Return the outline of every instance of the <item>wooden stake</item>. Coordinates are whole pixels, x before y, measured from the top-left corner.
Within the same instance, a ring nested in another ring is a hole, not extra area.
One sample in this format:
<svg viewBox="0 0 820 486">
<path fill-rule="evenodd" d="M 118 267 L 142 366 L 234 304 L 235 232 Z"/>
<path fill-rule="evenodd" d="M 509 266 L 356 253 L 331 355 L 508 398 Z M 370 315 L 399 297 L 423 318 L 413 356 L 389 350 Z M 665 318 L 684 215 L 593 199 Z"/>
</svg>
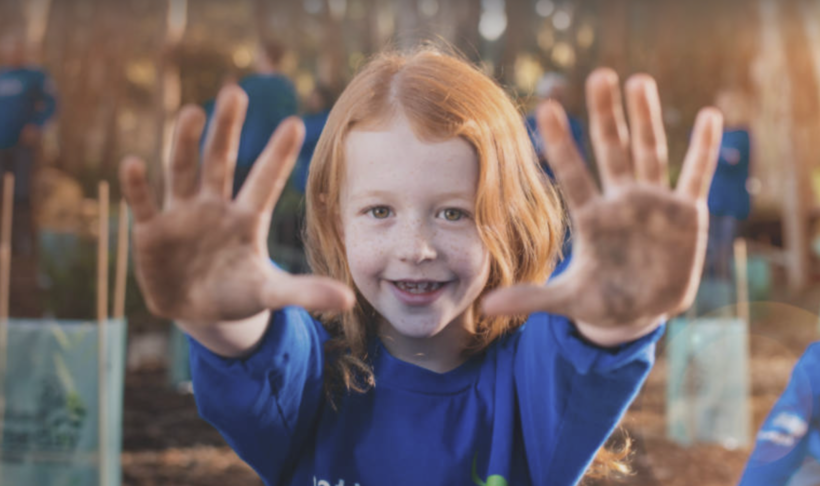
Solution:
<svg viewBox="0 0 820 486">
<path fill-rule="evenodd" d="M 105 486 L 108 482 L 108 446 L 107 435 L 108 430 L 107 423 L 108 416 L 106 380 L 107 362 L 106 329 L 106 322 L 108 318 L 108 255 L 109 187 L 107 181 L 100 181 L 99 186 L 99 215 L 98 238 L 97 309 L 98 331 L 98 389 L 99 423 L 98 432 L 99 450 L 98 454 L 99 486 Z"/>
<path fill-rule="evenodd" d="M 97 318 L 100 324 L 104 323 L 108 317 L 108 224 L 109 202 L 109 188 L 107 182 L 103 181 L 99 183 L 99 222 L 98 229 L 99 233 L 98 240 L 97 279 Z"/>
<path fill-rule="evenodd" d="M 748 325 L 750 324 L 750 315 L 748 283 L 748 269 L 747 246 L 746 241 L 740 237 L 734 240 L 734 252 L 736 283 L 737 301 L 738 309 L 737 314 L 740 319 Z"/>
<path fill-rule="evenodd" d="M 10 281 L 12 220 L 13 214 L 14 176 L 10 173 L 6 173 L 3 178 L 3 191 L 2 214 L 0 218 L 0 451 L 2 451 L 2 441 L 4 433 L 5 401 L 5 381 L 7 362 L 7 347 Z M 0 459 L 0 479 L 2 479 L 2 463 Z"/>
<path fill-rule="evenodd" d="M 124 312 L 126 293 L 126 286 L 128 266 L 128 250 L 129 246 L 128 235 L 129 220 L 128 209 L 126 202 L 124 200 L 119 203 L 119 216 L 117 242 L 118 243 L 115 279 L 115 287 L 113 311 L 113 318 L 119 319 L 124 317 Z"/>
<path fill-rule="evenodd" d="M 2 215 L 0 243 L 0 319 L 4 322 L 8 319 L 9 313 L 9 305 L 11 250 L 11 241 L 13 210 L 14 201 L 13 197 L 14 193 L 14 176 L 10 173 L 5 173 L 3 180 L 3 196 Z"/>
</svg>

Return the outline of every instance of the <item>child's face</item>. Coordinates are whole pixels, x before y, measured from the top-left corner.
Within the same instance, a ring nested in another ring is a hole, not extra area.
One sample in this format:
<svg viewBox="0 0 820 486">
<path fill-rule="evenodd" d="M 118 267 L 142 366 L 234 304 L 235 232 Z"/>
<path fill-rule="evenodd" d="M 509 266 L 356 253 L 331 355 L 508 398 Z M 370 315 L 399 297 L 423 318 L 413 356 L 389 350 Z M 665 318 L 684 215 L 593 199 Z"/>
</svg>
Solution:
<svg viewBox="0 0 820 486">
<path fill-rule="evenodd" d="M 362 294 L 396 332 L 407 338 L 431 338 L 451 324 L 472 330 L 474 321 L 470 308 L 487 283 L 490 263 L 489 253 L 480 239 L 475 222 L 475 202 L 479 171 L 477 155 L 469 144 L 460 137 L 433 144 L 417 139 L 404 115 L 397 115 L 390 124 L 375 131 L 354 130 L 348 135 L 346 147 L 346 182 L 341 192 L 341 228 L 352 278 Z"/>
</svg>

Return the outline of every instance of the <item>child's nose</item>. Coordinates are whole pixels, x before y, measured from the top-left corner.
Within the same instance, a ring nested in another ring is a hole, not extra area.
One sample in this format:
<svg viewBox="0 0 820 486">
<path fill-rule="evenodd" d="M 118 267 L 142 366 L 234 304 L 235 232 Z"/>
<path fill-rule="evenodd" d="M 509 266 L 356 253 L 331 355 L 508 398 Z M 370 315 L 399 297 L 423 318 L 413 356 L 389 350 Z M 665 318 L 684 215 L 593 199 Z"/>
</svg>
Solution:
<svg viewBox="0 0 820 486">
<path fill-rule="evenodd" d="M 410 263 L 417 264 L 427 260 L 432 260 L 436 258 L 437 254 L 433 240 L 433 236 L 432 231 L 419 221 L 409 223 L 401 235 L 397 246 L 398 248 L 397 255 L 400 260 Z"/>
</svg>

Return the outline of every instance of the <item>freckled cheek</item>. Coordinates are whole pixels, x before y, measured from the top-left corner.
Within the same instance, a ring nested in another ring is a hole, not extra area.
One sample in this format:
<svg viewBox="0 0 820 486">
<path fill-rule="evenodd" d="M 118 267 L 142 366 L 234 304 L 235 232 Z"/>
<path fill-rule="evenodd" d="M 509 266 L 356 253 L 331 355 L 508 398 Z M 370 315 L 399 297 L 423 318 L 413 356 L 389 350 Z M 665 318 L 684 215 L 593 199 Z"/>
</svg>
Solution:
<svg viewBox="0 0 820 486">
<path fill-rule="evenodd" d="M 358 228 L 352 227 L 346 229 L 346 235 L 345 242 L 348 264 L 354 279 L 359 286 L 367 285 L 366 278 L 379 274 L 383 270 L 385 266 L 384 258 L 386 254 L 383 245 L 378 236 L 369 234 L 363 232 Z"/>
<path fill-rule="evenodd" d="M 452 238 L 449 242 L 445 242 L 443 246 L 449 256 L 448 260 L 450 268 L 464 278 L 483 278 L 488 274 L 489 264 L 489 252 L 477 235 L 467 235 L 457 238 Z"/>
</svg>

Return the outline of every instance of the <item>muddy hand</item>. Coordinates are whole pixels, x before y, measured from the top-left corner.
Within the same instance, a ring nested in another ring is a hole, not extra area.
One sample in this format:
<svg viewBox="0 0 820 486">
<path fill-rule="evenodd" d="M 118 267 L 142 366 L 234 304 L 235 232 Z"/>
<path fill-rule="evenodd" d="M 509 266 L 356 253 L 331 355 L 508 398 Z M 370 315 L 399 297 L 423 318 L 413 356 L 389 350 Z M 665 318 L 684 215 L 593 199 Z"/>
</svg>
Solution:
<svg viewBox="0 0 820 486">
<path fill-rule="evenodd" d="M 310 276 L 294 276 L 279 270 L 270 263 L 266 244 L 271 214 L 295 162 L 305 130 L 299 119 L 288 119 L 281 124 L 260 156 L 236 199 L 231 201 L 231 189 L 241 129 L 248 102 L 247 96 L 239 87 L 231 86 L 220 90 L 215 115 L 208 133 L 200 170 L 199 142 L 205 121 L 204 113 L 197 107 L 185 107 L 179 115 L 170 163 L 165 169 L 166 192 L 164 208 L 159 210 L 152 199 L 145 175 L 145 164 L 137 158 L 127 157 L 121 168 L 121 184 L 135 218 L 133 235 L 137 278 L 150 310 L 160 317 L 202 323 L 238 320 L 253 316 L 265 310 L 297 305 L 313 310 L 343 309 L 352 306 L 353 293 L 342 284 L 329 279 Z"/>
<path fill-rule="evenodd" d="M 611 70 L 599 69 L 587 81 L 587 98 L 590 114 L 592 143 L 599 166 L 603 189 L 599 190 L 574 146 L 564 110 L 554 102 L 546 102 L 538 109 L 538 123 L 547 146 L 547 156 L 563 190 L 573 224 L 573 257 L 567 271 L 545 286 L 523 285 L 498 290 L 487 296 L 484 304 L 486 313 L 520 315 L 543 311 L 569 316 L 577 323 L 608 331 L 620 328 L 650 325 L 691 305 L 699 282 L 706 246 L 708 218 L 706 198 L 716 163 L 722 128 L 722 117 L 716 109 L 706 108 L 699 112 L 677 189 L 668 187 L 667 148 L 657 88 L 653 79 L 645 75 L 636 75 L 629 80 L 626 88 L 628 112 L 632 131 L 630 135 L 622 105 L 617 75 Z"/>
</svg>

